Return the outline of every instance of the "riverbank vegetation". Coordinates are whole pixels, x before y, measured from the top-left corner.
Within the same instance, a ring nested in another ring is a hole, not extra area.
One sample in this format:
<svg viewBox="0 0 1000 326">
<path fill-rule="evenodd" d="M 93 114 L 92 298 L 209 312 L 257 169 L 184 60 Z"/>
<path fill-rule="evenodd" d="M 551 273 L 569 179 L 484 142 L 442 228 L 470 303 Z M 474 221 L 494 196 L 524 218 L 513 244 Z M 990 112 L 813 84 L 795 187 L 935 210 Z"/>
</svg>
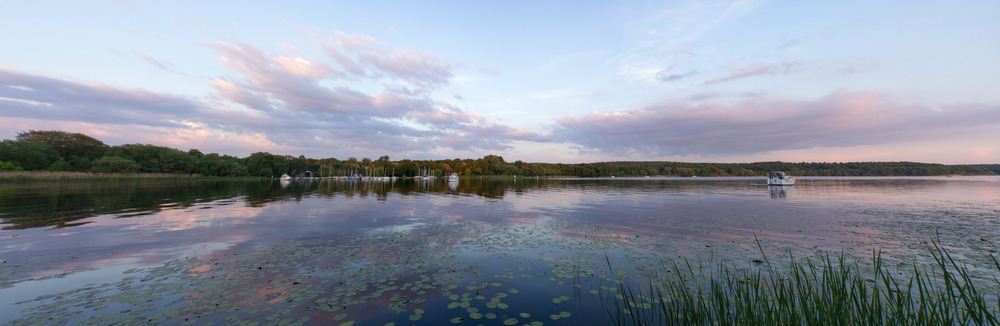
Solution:
<svg viewBox="0 0 1000 326">
<path fill-rule="evenodd" d="M 477 159 L 403 160 L 393 161 L 386 155 L 376 159 L 351 157 L 346 159 L 329 158 L 317 159 L 258 152 L 242 158 L 214 153 L 205 154 L 197 149 L 183 150 L 147 144 L 129 144 L 109 146 L 94 138 L 83 134 L 60 131 L 32 131 L 20 132 L 15 139 L 0 141 L 0 171 L 86 172 L 102 175 L 168 174 L 173 175 L 235 177 L 274 177 L 282 174 L 303 175 L 309 171 L 314 176 L 369 175 L 392 175 L 402 177 L 410 177 L 427 174 L 440 175 L 455 173 L 465 176 L 488 176 L 495 175 L 518 176 L 637 177 L 648 176 L 764 176 L 770 171 L 781 170 L 796 176 L 921 176 L 944 175 L 987 175 L 1000 173 L 1000 165 L 951 165 L 905 162 L 801 163 L 777 162 L 735 163 L 642 162 L 610 162 L 571 164 L 550 163 L 506 162 L 502 156 L 488 155 Z M 37 174 L 34 178 L 47 178 L 64 174 Z"/>
<path fill-rule="evenodd" d="M 998 325 L 998 295 L 989 289 L 978 288 L 967 267 L 959 263 L 935 240 L 927 248 L 934 261 L 931 266 L 919 267 L 915 264 L 893 268 L 885 267 L 880 253 L 873 253 L 871 268 L 860 267 L 858 263 L 849 261 L 843 253 L 838 256 L 822 255 L 817 259 L 791 260 L 788 266 L 779 269 L 766 258 L 753 261 L 760 266 L 751 269 L 733 269 L 721 264 L 707 273 L 700 264 L 693 268 L 691 263 L 665 263 L 649 275 L 643 286 L 620 280 L 617 294 L 606 305 L 609 316 L 617 325 Z M 995 257 L 990 256 L 995 271 L 1000 272 L 1000 265 Z M 1000 282 L 994 277 L 992 284 L 1000 288 Z"/>
</svg>

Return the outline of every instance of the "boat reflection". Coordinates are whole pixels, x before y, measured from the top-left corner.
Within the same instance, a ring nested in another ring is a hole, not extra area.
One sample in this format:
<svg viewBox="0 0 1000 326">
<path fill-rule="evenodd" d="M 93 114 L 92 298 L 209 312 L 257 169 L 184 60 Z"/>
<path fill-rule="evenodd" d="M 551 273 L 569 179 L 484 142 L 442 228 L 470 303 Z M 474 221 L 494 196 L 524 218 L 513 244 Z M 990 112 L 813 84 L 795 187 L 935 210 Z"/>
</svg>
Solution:
<svg viewBox="0 0 1000 326">
<path fill-rule="evenodd" d="M 783 199 L 795 193 L 795 186 L 768 186 L 769 191 L 771 199 Z"/>
</svg>

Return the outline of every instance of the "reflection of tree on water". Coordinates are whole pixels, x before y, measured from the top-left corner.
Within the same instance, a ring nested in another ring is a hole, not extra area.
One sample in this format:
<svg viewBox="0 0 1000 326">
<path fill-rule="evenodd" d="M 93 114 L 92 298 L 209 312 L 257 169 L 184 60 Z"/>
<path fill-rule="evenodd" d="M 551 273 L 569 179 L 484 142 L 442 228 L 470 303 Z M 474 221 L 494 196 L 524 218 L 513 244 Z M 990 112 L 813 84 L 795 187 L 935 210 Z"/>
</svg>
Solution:
<svg viewBox="0 0 1000 326">
<path fill-rule="evenodd" d="M 769 191 L 771 199 L 782 199 L 794 194 L 795 192 L 795 186 L 768 186 Z"/>
<path fill-rule="evenodd" d="M 511 191 L 518 195 L 533 191 L 570 188 L 585 191 L 621 193 L 642 192 L 681 192 L 690 187 L 726 188 L 733 185 L 726 182 L 699 183 L 691 180 L 618 180 L 614 182 L 603 180 L 572 180 L 493 178 L 466 178 L 457 183 L 450 183 L 445 180 L 401 180 L 388 182 L 376 181 L 307 180 L 282 183 L 276 180 L 255 181 L 237 180 L 220 181 L 192 180 L 179 181 L 93 182 L 68 182 L 17 184 L 6 184 L 0 187 L 0 205 L 3 209 L 0 219 L 4 229 L 22 229 L 53 226 L 68 227 L 90 223 L 82 220 L 101 215 L 115 214 L 119 217 L 138 217 L 176 208 L 187 208 L 195 204 L 242 197 L 247 207 L 263 207 L 273 202 L 286 201 L 300 201 L 309 196 L 357 196 L 364 197 L 374 195 L 380 201 L 388 200 L 391 193 L 404 196 L 432 193 L 502 199 Z M 783 189 L 772 189 L 772 198 L 783 198 L 794 191 L 794 186 Z"/>
<path fill-rule="evenodd" d="M 228 181 L 217 182 L 205 181 L 161 181 L 129 182 L 107 181 L 105 182 L 70 182 L 15 184 L 7 184 L 0 188 L 0 205 L 3 213 L 0 217 L 0 223 L 4 223 L 3 230 L 23 229 L 52 226 L 59 227 L 68 227 L 90 223 L 77 221 L 104 214 L 120 214 L 119 217 L 128 217 L 152 214 L 166 209 L 177 208 L 185 208 L 197 203 L 214 201 L 235 197 L 252 189 L 252 183 Z"/>
<path fill-rule="evenodd" d="M 309 192 L 315 191 L 318 195 L 329 196 L 343 195 L 350 196 L 362 196 L 377 195 L 379 200 L 385 200 L 391 192 L 405 196 L 423 193 L 439 193 L 482 196 L 480 197 L 502 199 L 508 191 L 512 189 L 517 193 L 523 192 L 527 188 L 538 187 L 547 180 L 516 181 L 512 179 L 472 178 L 464 179 L 459 182 L 449 182 L 445 180 L 418 180 L 408 179 L 391 182 L 376 182 L 333 180 L 320 180 L 315 188 L 305 190 Z"/>
<path fill-rule="evenodd" d="M 195 204 L 245 196 L 246 205 L 250 207 L 262 207 L 272 202 L 289 200 L 300 201 L 307 196 L 364 196 L 375 195 L 380 200 L 387 200 L 390 193 L 409 195 L 417 193 L 452 193 L 473 194 L 489 198 L 502 198 L 506 189 L 511 188 L 520 191 L 525 184 L 502 180 L 475 179 L 462 183 L 454 189 L 444 180 L 419 182 L 414 180 L 404 180 L 393 182 L 375 182 L 324 180 L 315 181 L 309 180 L 284 183 L 275 180 L 259 181 L 215 181 L 195 180 L 173 181 L 143 181 L 69 182 L 5 184 L 0 188 L 0 206 L 2 210 L 0 222 L 5 230 L 55 226 L 68 227 L 90 223 L 82 220 L 101 215 L 117 214 L 121 217 L 135 217 L 152 214 L 171 208 L 188 208 Z"/>
</svg>

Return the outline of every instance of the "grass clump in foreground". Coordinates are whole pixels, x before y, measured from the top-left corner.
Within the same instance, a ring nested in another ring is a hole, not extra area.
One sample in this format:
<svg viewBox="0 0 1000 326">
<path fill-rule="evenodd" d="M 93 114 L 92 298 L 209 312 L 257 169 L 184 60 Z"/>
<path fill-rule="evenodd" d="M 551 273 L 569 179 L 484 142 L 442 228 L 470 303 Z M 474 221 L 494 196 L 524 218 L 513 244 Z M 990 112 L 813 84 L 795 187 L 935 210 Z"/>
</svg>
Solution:
<svg viewBox="0 0 1000 326">
<path fill-rule="evenodd" d="M 765 256 L 758 269 L 732 272 L 720 264 L 715 275 L 705 275 L 703 268 L 694 269 L 687 260 L 682 273 L 682 263 L 661 264 L 661 272 L 649 276 L 649 284 L 634 287 L 625 281 L 619 286 L 620 294 L 606 305 L 611 318 L 619 325 L 934 325 L 998 325 L 996 300 L 988 304 L 985 294 L 975 287 L 966 267 L 957 263 L 935 240 L 928 249 L 934 259 L 933 265 L 919 269 L 915 262 L 907 279 L 896 279 L 882 263 L 881 253 L 873 253 L 872 279 L 863 275 L 857 263 L 848 262 L 843 253 L 833 258 L 828 254 L 814 261 L 808 258 L 803 261 L 793 259 L 785 269 L 774 267 Z M 993 266 L 1000 272 L 1000 263 L 991 255 Z M 1000 282 L 995 275 L 993 280 L 1000 288 Z"/>
</svg>

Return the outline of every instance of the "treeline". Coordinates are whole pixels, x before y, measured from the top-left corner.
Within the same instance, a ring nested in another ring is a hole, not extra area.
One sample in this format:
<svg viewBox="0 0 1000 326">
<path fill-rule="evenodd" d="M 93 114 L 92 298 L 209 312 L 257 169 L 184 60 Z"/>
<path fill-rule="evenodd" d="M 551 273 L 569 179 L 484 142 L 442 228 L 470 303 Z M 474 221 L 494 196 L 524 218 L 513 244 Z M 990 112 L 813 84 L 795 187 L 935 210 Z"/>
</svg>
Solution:
<svg viewBox="0 0 1000 326">
<path fill-rule="evenodd" d="M 971 167 L 988 171 L 992 172 L 994 174 L 1000 174 L 1000 164 L 981 164 L 977 165 L 968 165 Z"/>
<path fill-rule="evenodd" d="M 242 158 L 214 153 L 205 154 L 196 149 L 185 151 L 167 147 L 145 144 L 129 144 L 110 146 L 88 135 L 58 131 L 30 131 L 18 133 L 16 139 L 0 141 L 0 171 L 59 171 L 113 173 L 165 173 L 210 176 L 244 176 L 273 177 L 287 174 L 301 176 L 308 172 L 315 176 L 333 176 L 354 175 L 411 177 L 421 175 L 438 175 L 456 173 L 467 175 L 487 175 L 522 174 L 504 162 L 502 157 L 491 155 L 480 159 L 428 160 L 409 160 L 391 161 L 388 155 L 374 160 L 369 158 L 340 160 L 335 158 L 314 159 L 303 156 L 277 155 L 265 152 L 258 152 Z"/>
<path fill-rule="evenodd" d="M 621 176 L 635 177 L 640 176 L 764 176 L 770 171 L 785 171 L 794 176 L 924 176 L 947 175 L 988 175 L 997 173 L 980 167 L 968 165 L 950 165 L 908 162 L 862 162 L 840 163 L 814 163 L 766 162 L 744 163 L 696 163 L 674 162 L 605 162 L 603 163 L 594 163 L 562 165 L 563 174 L 582 177 Z"/>
<path fill-rule="evenodd" d="M 166 173 L 211 176 L 245 176 L 272 177 L 287 173 L 294 176 L 302 176 L 309 172 L 314 176 L 336 176 L 359 175 L 411 177 L 421 175 L 443 175 L 454 173 L 469 176 L 515 175 L 520 176 L 636 177 L 643 176 L 761 176 L 770 171 L 781 170 L 796 176 L 888 176 L 979 175 L 1000 173 L 1000 165 L 950 165 L 904 162 L 806 163 L 767 162 L 745 163 L 624 162 L 612 162 L 573 164 L 507 162 L 500 156 L 490 155 L 477 159 L 409 160 L 391 161 L 388 155 L 376 159 L 351 157 L 345 160 L 333 158 L 316 159 L 258 152 L 242 158 L 214 153 L 205 154 L 196 149 L 186 151 L 160 146 L 144 144 L 130 144 L 109 146 L 94 138 L 83 134 L 60 131 L 31 131 L 17 134 L 16 139 L 0 141 L 0 171 L 76 171 L 106 173 Z"/>
</svg>

